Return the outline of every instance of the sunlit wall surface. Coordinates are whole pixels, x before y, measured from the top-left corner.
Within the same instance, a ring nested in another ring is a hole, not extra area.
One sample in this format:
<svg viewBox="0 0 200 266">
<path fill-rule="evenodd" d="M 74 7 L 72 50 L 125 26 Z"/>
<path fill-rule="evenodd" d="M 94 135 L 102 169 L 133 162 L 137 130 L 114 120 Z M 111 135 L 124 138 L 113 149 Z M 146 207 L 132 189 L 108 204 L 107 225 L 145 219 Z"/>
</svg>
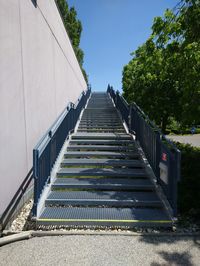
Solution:
<svg viewBox="0 0 200 266">
<path fill-rule="evenodd" d="M 33 148 L 37 142 L 65 107 L 69 101 L 75 102 L 82 91 L 86 89 L 86 84 L 63 24 L 54 0 L 37 0 L 37 5 L 34 5 L 34 0 L 1 0 L 0 3 L 0 216 L 8 204 L 32 166 L 32 152 Z"/>
</svg>

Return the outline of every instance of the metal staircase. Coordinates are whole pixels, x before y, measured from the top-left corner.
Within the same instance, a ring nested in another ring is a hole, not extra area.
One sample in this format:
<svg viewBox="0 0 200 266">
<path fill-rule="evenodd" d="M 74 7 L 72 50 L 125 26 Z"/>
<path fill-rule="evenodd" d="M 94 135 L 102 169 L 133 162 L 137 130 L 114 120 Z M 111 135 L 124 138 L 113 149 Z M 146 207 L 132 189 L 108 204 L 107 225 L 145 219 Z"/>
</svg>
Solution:
<svg viewBox="0 0 200 266">
<path fill-rule="evenodd" d="M 107 93 L 92 93 L 87 106 L 83 113 L 78 127 L 75 133 L 72 134 L 63 156 L 60 160 L 56 175 L 51 181 L 49 185 L 49 190 L 45 197 L 44 204 L 38 214 L 37 221 L 37 225 L 76 226 L 104 227 L 108 226 L 115 227 L 160 226 L 171 227 L 172 221 L 162 201 L 157 193 L 155 184 L 152 181 L 146 169 L 146 166 L 139 152 L 136 144 L 132 136 L 127 133 L 118 112 L 113 103 L 110 97 Z"/>
</svg>

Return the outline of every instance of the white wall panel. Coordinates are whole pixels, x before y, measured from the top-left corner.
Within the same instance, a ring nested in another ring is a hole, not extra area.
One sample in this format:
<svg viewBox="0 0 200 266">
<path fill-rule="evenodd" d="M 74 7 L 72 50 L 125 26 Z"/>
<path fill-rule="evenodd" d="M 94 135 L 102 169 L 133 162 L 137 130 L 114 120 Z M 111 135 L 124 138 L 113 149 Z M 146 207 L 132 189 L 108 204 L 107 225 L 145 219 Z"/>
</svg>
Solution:
<svg viewBox="0 0 200 266">
<path fill-rule="evenodd" d="M 82 91 L 86 89 L 86 84 L 58 11 L 54 0 L 38 0 L 38 7 L 34 6 L 31 0 L 0 0 L 0 148 L 0 215 L 3 212 L 25 177 L 32 166 L 32 150 L 38 141 L 65 107 L 69 101 L 75 102 Z"/>
<path fill-rule="evenodd" d="M 21 9 L 22 41 L 23 53 L 24 78 L 25 96 L 25 101 L 27 136 L 27 140 L 28 150 L 32 150 L 40 137 L 56 118 L 55 95 L 55 86 L 54 63 L 54 39 L 51 32 L 47 26 L 46 22 L 36 7 L 33 11 L 32 1 L 22 0 L 20 1 Z M 28 156 L 29 169 L 31 168 L 32 160 L 32 156 L 31 152 Z"/>
<path fill-rule="evenodd" d="M 73 75 L 75 75 L 80 84 L 79 86 L 85 86 L 85 82 L 80 69 L 71 45 L 70 41 L 66 32 L 58 11 L 56 8 L 56 5 L 54 0 L 49 0 L 47 4 L 44 0 L 38 0 L 38 8 L 39 6 L 41 12 L 45 17 L 50 28 L 54 33 L 55 34 L 55 38 L 60 46 L 62 51 L 70 65 L 74 73 Z"/>
<path fill-rule="evenodd" d="M 26 141 L 25 123 L 24 114 L 23 82 L 21 52 L 20 19 L 18 1 L 13 0 L 11 1 L 1 1 L 0 12 L 0 213 L 4 210 L 16 191 L 19 184 L 25 176 L 28 170 L 27 166 Z"/>
</svg>

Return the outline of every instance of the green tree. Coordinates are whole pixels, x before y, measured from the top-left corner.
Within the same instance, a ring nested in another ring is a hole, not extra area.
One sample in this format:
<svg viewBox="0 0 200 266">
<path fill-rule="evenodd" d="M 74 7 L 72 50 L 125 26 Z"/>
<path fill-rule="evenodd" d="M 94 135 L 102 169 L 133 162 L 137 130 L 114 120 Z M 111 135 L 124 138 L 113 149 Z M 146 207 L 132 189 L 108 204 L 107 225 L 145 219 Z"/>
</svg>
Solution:
<svg viewBox="0 0 200 266">
<path fill-rule="evenodd" d="M 128 101 L 136 101 L 153 120 L 165 130 L 170 118 L 173 118 L 183 125 L 199 123 L 200 111 L 200 0 L 184 0 L 179 3 L 175 10 L 166 10 L 164 17 L 156 17 L 152 26 L 152 33 L 148 40 L 132 54 L 133 58 L 123 69 L 123 75 L 122 79 L 124 96 Z"/>
<path fill-rule="evenodd" d="M 72 44 L 75 53 L 79 63 L 84 76 L 87 83 L 88 83 L 88 77 L 85 70 L 83 68 L 84 57 L 84 53 L 82 49 L 79 47 L 80 43 L 81 36 L 82 30 L 82 26 L 81 21 L 77 19 L 77 13 L 74 7 L 69 8 L 68 4 L 67 4 L 66 0 L 57 0 L 57 4 L 64 23 L 64 25 L 66 29 Z"/>
</svg>

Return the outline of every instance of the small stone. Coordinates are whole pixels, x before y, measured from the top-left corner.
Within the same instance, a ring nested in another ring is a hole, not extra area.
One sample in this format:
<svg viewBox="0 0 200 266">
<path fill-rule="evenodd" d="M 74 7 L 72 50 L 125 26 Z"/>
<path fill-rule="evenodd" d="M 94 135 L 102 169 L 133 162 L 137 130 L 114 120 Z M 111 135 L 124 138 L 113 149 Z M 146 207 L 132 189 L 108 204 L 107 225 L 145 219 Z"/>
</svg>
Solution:
<svg viewBox="0 0 200 266">
<path fill-rule="evenodd" d="M 176 226 L 173 226 L 172 229 L 173 232 L 176 232 L 177 230 Z"/>
</svg>

